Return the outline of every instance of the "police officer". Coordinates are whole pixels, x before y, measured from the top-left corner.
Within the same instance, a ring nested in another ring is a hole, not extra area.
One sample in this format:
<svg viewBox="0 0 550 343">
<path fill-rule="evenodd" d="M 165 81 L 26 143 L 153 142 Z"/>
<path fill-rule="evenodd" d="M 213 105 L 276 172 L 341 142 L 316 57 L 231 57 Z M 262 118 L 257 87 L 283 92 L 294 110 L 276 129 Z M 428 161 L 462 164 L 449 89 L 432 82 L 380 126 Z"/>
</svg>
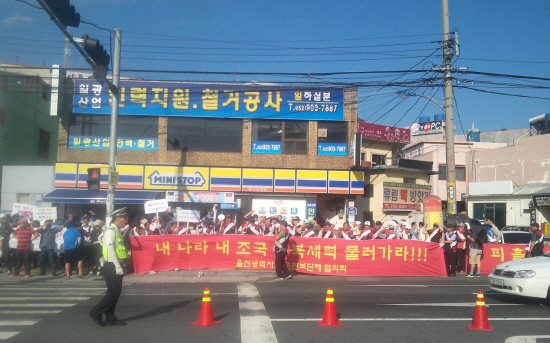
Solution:
<svg viewBox="0 0 550 343">
<path fill-rule="evenodd" d="M 115 315 L 115 308 L 122 291 L 123 274 L 122 261 L 127 258 L 128 254 L 120 230 L 126 226 L 128 219 L 126 208 L 122 208 L 111 213 L 112 221 L 110 227 L 105 230 L 102 241 L 102 254 L 106 261 L 103 268 L 104 276 L 107 288 L 106 294 L 99 303 L 90 311 L 89 315 L 96 324 L 100 326 L 105 326 L 126 325 L 127 323 L 119 320 Z M 107 316 L 105 322 L 102 317 L 103 313 Z"/>
<path fill-rule="evenodd" d="M 292 275 L 290 273 L 286 264 L 287 251 L 290 235 L 287 230 L 288 224 L 285 220 L 281 220 L 277 233 L 274 250 L 275 250 L 275 264 L 277 279 L 281 280 L 286 279 L 292 279 Z"/>
</svg>

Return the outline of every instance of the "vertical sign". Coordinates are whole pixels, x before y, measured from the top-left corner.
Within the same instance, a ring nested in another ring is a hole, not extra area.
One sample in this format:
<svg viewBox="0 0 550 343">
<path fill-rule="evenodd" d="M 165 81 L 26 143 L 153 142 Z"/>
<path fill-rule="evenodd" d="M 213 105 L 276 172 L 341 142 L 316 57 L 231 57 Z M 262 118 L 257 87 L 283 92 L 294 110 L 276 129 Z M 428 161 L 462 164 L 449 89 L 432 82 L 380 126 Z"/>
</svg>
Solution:
<svg viewBox="0 0 550 343">
<path fill-rule="evenodd" d="M 309 221 L 313 221 L 313 220 L 316 216 L 316 203 L 312 202 L 307 202 L 306 205 L 306 219 Z"/>
</svg>

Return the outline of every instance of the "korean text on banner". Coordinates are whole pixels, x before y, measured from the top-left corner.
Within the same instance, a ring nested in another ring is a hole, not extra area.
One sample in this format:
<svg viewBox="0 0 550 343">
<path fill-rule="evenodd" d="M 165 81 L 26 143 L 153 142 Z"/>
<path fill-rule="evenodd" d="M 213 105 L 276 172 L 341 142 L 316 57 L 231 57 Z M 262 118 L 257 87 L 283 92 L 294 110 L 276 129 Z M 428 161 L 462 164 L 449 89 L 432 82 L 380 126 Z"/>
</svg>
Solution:
<svg viewBox="0 0 550 343">
<path fill-rule="evenodd" d="M 179 222 L 196 223 L 200 221 L 200 210 L 181 210 L 181 209 L 176 211 L 176 218 L 177 222 Z"/>
<path fill-rule="evenodd" d="M 57 218 L 57 208 L 55 207 L 38 207 L 34 209 L 33 214 L 33 220 L 38 220 L 42 224 L 47 220 L 56 220 Z"/>
<path fill-rule="evenodd" d="M 165 198 L 161 200 L 156 200 L 146 201 L 144 205 L 144 212 L 147 214 L 153 213 L 164 212 L 168 210 L 169 208 L 168 202 Z"/>
<path fill-rule="evenodd" d="M 18 203 L 14 203 L 12 209 L 12 215 L 16 215 L 18 214 L 24 217 L 31 217 L 33 213 L 36 206 L 25 204 Z"/>
<path fill-rule="evenodd" d="M 382 240 L 360 241 L 330 240 L 319 238 L 305 238 L 295 237 L 290 240 L 287 263 L 290 269 L 303 273 L 325 275 L 366 276 L 445 276 L 446 274 L 442 249 L 436 243 L 413 241 L 388 241 Z M 274 269 L 274 237 L 239 235 L 166 235 L 162 236 L 131 236 L 133 262 L 136 273 L 177 269 L 253 269 L 270 270 Z"/>
</svg>

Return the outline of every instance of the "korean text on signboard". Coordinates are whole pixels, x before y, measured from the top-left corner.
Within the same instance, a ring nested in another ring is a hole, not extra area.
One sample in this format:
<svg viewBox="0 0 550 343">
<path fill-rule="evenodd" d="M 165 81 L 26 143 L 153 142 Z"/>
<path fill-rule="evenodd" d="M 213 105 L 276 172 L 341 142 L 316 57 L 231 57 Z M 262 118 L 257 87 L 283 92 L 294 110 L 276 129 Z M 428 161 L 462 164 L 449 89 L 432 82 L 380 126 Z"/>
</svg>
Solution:
<svg viewBox="0 0 550 343">
<path fill-rule="evenodd" d="M 277 86 L 247 85 L 197 84 L 170 82 L 132 81 L 121 81 L 120 91 L 119 114 L 124 115 L 149 115 L 236 118 L 266 118 L 284 120 L 290 119 L 301 120 L 343 120 L 343 88 L 292 88 Z M 83 79 L 75 81 L 73 104 L 73 113 L 94 113 L 101 114 L 110 113 L 110 98 L 108 88 L 99 84 L 94 80 Z"/>
<path fill-rule="evenodd" d="M 348 149 L 347 143 L 318 143 L 318 155 L 323 155 L 342 156 L 346 156 L 347 154 L 347 147 Z"/>
<path fill-rule="evenodd" d="M 443 132 L 444 125 L 444 121 L 433 121 L 435 122 L 417 123 L 412 124 L 410 128 L 412 137 L 413 136 L 424 135 L 440 133 Z"/>
<path fill-rule="evenodd" d="M 393 142 L 410 143 L 411 133 L 409 129 L 402 128 L 375 124 L 363 122 L 357 122 L 357 133 L 360 133 L 363 139 L 368 139 L 372 140 Z"/>
<path fill-rule="evenodd" d="M 388 210 L 409 210 L 422 211 L 422 200 L 431 194 L 431 185 L 422 185 L 407 183 L 401 183 L 383 182 L 383 209 Z"/>
<path fill-rule="evenodd" d="M 68 148 L 89 149 L 110 149 L 110 137 L 92 136 L 69 136 L 69 141 Z M 158 149 L 158 138 L 127 138 L 119 137 L 117 140 L 117 149 L 122 150 L 131 150 L 154 151 Z"/>
</svg>

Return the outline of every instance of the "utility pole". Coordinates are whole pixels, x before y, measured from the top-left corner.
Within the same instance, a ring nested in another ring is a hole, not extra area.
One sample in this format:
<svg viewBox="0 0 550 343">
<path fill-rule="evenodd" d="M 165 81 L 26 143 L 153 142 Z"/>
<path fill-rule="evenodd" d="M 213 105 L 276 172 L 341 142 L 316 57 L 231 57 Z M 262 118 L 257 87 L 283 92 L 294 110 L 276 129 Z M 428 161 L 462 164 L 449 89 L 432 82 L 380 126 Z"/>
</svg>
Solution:
<svg viewBox="0 0 550 343">
<path fill-rule="evenodd" d="M 454 135 L 453 101 L 452 76 L 452 67 L 451 60 L 453 55 L 451 52 L 451 45 L 452 41 L 450 37 L 448 0 L 442 0 L 443 28 L 443 58 L 444 80 L 444 102 L 445 116 L 446 162 L 447 207 L 447 214 L 457 214 L 456 195 L 456 177 L 455 158 Z"/>
<path fill-rule="evenodd" d="M 109 179 L 106 206 L 106 222 L 108 226 L 111 221 L 110 214 L 114 209 L 115 191 L 115 187 L 118 182 L 118 174 L 116 171 L 117 143 L 117 128 L 120 92 L 111 92 L 112 105 L 111 103 L 111 115 L 110 138 L 109 163 Z M 121 50 L 121 30 L 117 28 L 114 31 L 114 53 L 113 60 L 112 83 L 118 91 L 120 84 L 120 72 Z"/>
</svg>

